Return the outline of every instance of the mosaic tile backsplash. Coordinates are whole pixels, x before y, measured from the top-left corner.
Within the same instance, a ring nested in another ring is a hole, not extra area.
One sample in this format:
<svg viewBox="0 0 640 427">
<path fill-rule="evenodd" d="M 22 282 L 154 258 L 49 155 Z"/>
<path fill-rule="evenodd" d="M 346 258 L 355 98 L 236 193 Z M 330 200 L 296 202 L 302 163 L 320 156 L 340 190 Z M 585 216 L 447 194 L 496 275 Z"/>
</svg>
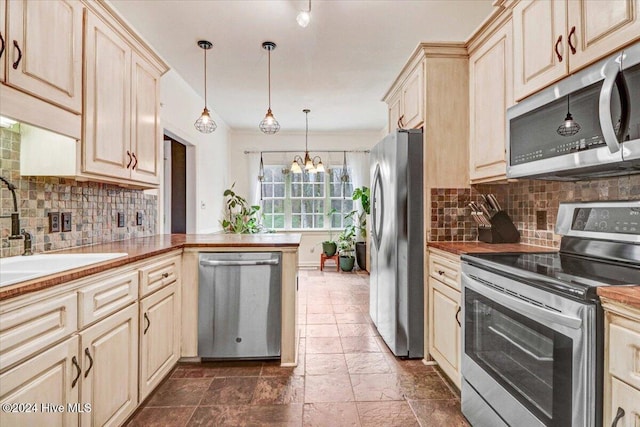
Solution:
<svg viewBox="0 0 640 427">
<path fill-rule="evenodd" d="M 477 237 L 477 226 L 470 216 L 469 201 L 479 201 L 479 194 L 494 193 L 520 232 L 522 243 L 551 247 L 559 247 L 561 236 L 555 234 L 554 229 L 560 202 L 577 201 L 628 200 L 640 200 L 640 174 L 623 177 L 574 182 L 563 182 L 532 180 L 521 180 L 512 183 L 475 185 L 471 188 L 455 189 L 432 189 L 431 228 L 431 240 L 442 241 L 474 241 Z M 538 210 L 546 213 L 546 224 L 541 229 L 537 229 L 536 214 Z"/>
<path fill-rule="evenodd" d="M 114 241 L 156 234 L 158 205 L 157 196 L 146 194 L 141 190 L 126 189 L 113 185 L 48 177 L 20 177 L 20 135 L 7 129 L 0 129 L 0 174 L 15 185 L 20 216 L 20 227 L 33 234 L 33 252 L 43 252 L 73 247 Z M 8 240 L 11 230 L 11 220 L 3 217 L 0 221 L 0 258 L 21 255 L 23 251 L 23 240 Z M 70 212 L 72 216 L 72 231 L 66 232 L 49 233 L 48 212 Z M 9 215 L 13 210 L 13 202 L 11 194 L 4 184 L 0 184 L 0 216 Z M 117 212 L 125 212 L 125 227 L 117 227 Z M 143 225 L 136 226 L 136 212 L 143 212 Z"/>
</svg>

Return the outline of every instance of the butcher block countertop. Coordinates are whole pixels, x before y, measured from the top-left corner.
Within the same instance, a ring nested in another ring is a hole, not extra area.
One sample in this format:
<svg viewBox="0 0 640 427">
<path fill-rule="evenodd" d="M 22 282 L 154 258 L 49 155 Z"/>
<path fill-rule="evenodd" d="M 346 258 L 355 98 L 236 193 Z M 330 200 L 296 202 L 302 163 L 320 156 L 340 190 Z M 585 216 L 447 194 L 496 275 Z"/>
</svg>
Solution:
<svg viewBox="0 0 640 427">
<path fill-rule="evenodd" d="M 599 287 L 597 290 L 597 294 L 601 297 L 623 304 L 629 305 L 634 307 L 640 309 L 640 285 L 638 286 Z"/>
<path fill-rule="evenodd" d="M 159 235 L 93 245 L 52 252 L 57 254 L 98 253 L 124 253 L 128 255 L 107 261 L 54 274 L 10 285 L 0 288 L 0 300 L 40 290 L 128 264 L 165 253 L 186 248 L 232 248 L 246 248 L 250 250 L 258 250 L 262 248 L 284 248 L 299 247 L 302 234 L 294 233 L 252 234 L 224 234 L 183 234 Z"/>
<path fill-rule="evenodd" d="M 445 242 L 436 241 L 428 243 L 428 247 L 438 249 L 457 255 L 461 255 L 475 253 L 494 253 L 517 252 L 526 253 L 549 252 L 557 252 L 557 249 L 548 247 L 529 245 L 518 243 L 492 244 L 481 242 Z"/>
</svg>

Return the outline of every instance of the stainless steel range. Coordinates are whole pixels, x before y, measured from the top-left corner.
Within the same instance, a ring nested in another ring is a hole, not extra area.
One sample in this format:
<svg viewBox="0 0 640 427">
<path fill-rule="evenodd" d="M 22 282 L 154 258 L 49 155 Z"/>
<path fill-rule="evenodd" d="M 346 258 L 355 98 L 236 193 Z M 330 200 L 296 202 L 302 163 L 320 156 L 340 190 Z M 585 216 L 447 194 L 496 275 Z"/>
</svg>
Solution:
<svg viewBox="0 0 640 427">
<path fill-rule="evenodd" d="M 474 426 L 602 426 L 603 313 L 596 292 L 596 287 L 640 284 L 640 201 L 572 204 L 560 204 L 555 232 L 562 235 L 560 253 L 510 254 L 483 254 L 462 256 L 462 275 L 463 297 L 462 411 Z"/>
</svg>

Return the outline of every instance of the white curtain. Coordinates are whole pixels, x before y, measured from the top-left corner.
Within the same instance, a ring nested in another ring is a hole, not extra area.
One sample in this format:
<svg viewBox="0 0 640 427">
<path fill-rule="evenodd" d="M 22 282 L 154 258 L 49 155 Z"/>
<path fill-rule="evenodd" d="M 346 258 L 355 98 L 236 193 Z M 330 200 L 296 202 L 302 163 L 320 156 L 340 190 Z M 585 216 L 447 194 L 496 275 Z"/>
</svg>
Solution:
<svg viewBox="0 0 640 427">
<path fill-rule="evenodd" d="M 351 170 L 351 177 L 354 189 L 360 187 L 365 186 L 370 188 L 369 157 L 369 153 L 359 152 L 346 153 L 347 154 L 347 165 Z"/>
<path fill-rule="evenodd" d="M 246 155 L 246 162 L 247 160 L 246 168 L 248 176 L 248 201 L 250 205 L 260 205 L 260 196 L 261 184 L 258 178 L 259 173 L 260 161 L 260 153 L 250 153 Z"/>
</svg>

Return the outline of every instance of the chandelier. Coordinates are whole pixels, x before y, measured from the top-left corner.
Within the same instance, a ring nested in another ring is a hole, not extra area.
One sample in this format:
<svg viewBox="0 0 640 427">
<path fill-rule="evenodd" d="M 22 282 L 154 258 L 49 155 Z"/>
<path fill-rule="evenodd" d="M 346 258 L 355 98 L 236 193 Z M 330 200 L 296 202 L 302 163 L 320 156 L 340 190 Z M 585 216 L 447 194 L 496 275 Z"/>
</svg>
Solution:
<svg viewBox="0 0 640 427">
<path fill-rule="evenodd" d="M 292 173 L 298 174 L 303 172 L 303 168 L 307 173 L 326 172 L 320 156 L 316 156 L 312 158 L 309 154 L 308 149 L 308 113 L 311 111 L 308 109 L 304 109 L 306 125 L 305 136 L 305 152 L 304 159 L 297 155 L 294 158 L 290 169 Z"/>
</svg>

